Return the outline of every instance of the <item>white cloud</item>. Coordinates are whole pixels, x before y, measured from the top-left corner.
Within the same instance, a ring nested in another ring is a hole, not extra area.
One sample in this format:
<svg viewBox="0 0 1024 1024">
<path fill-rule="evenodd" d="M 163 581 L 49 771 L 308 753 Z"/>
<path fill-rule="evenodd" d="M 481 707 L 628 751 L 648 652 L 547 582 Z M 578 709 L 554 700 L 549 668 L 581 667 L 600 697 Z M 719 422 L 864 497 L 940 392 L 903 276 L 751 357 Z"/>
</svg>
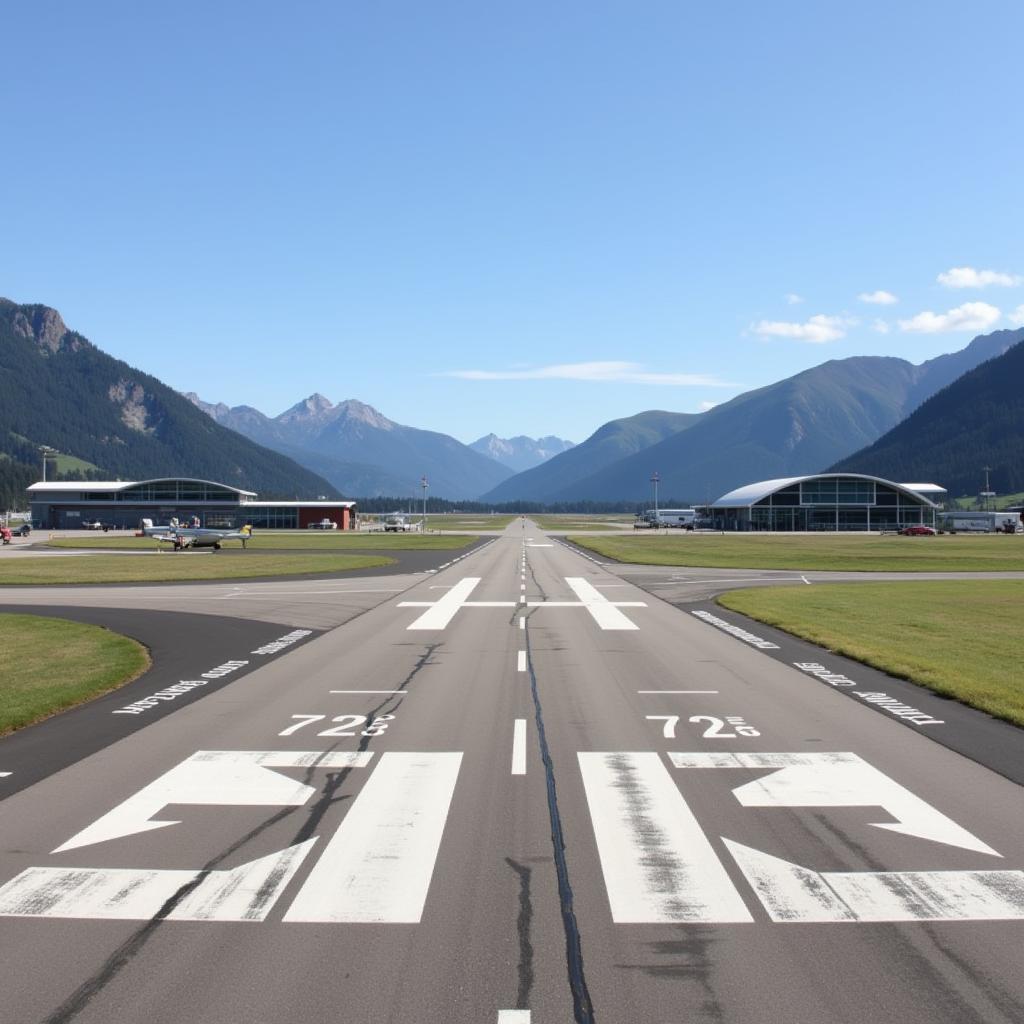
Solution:
<svg viewBox="0 0 1024 1024">
<path fill-rule="evenodd" d="M 846 328 L 856 322 L 850 318 L 822 315 L 811 316 L 805 323 L 763 320 L 751 326 L 753 333 L 767 337 L 783 337 L 816 344 L 826 343 L 845 337 Z"/>
<path fill-rule="evenodd" d="M 890 292 L 883 290 L 877 290 L 872 292 L 860 293 L 858 296 L 859 301 L 870 304 L 879 305 L 892 305 L 898 303 L 898 298 Z"/>
<path fill-rule="evenodd" d="M 787 293 L 785 296 L 786 303 L 790 305 L 797 305 L 803 303 L 804 301 L 803 297 L 795 293 Z"/>
<path fill-rule="evenodd" d="M 886 334 L 890 333 L 891 327 L 889 323 L 879 318 L 876 318 L 871 328 L 877 333 Z"/>
<path fill-rule="evenodd" d="M 1008 314 L 1008 318 L 1013 325 L 1020 326 L 1024 326 L 1024 303 L 1015 310 Z"/>
<path fill-rule="evenodd" d="M 936 333 L 966 330 L 983 331 L 997 322 L 1001 315 L 999 309 L 987 303 L 981 302 L 968 302 L 941 315 L 930 311 L 921 312 L 909 320 L 900 320 L 899 325 L 902 331 L 921 333 Z"/>
<path fill-rule="evenodd" d="M 680 373 L 655 373 L 644 371 L 642 364 L 614 361 L 603 361 L 569 364 L 560 364 L 526 369 L 490 370 L 459 370 L 443 372 L 435 375 L 466 380 L 490 381 L 509 380 L 566 380 L 588 382 L 610 382 L 658 385 L 729 387 L 730 383 L 708 375 Z"/>
<path fill-rule="evenodd" d="M 967 288 L 983 288 L 989 286 L 1013 287 L 1024 284 L 1024 276 L 989 270 L 980 270 L 970 267 L 954 267 L 947 271 L 939 274 L 936 281 L 945 287 L 954 289 Z"/>
</svg>

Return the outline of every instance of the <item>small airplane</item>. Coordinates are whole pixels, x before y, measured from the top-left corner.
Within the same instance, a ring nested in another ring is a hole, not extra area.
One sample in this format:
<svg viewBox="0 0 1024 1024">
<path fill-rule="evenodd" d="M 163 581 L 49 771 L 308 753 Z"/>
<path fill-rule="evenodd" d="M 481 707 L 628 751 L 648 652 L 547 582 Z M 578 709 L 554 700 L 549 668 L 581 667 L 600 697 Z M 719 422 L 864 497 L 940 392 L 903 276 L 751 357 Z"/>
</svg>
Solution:
<svg viewBox="0 0 1024 1024">
<path fill-rule="evenodd" d="M 150 520 L 143 520 L 143 527 L 138 535 L 150 537 L 159 541 L 173 544 L 175 551 L 192 548 L 212 547 L 215 551 L 221 549 L 222 542 L 228 540 L 240 540 L 244 549 L 252 535 L 252 526 L 247 524 L 238 530 L 222 530 L 180 526 L 174 521 L 167 527 L 153 526 Z"/>
</svg>

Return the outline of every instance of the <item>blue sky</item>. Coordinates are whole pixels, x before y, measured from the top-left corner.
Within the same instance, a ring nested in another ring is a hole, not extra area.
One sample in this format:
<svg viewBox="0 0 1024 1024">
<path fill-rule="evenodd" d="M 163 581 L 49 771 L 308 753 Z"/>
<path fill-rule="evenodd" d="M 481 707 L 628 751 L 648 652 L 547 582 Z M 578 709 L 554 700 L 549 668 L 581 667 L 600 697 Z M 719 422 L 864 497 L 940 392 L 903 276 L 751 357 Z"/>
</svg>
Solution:
<svg viewBox="0 0 1024 1024">
<path fill-rule="evenodd" d="M 483 434 L 556 434 L 579 442 L 606 420 L 654 408 L 692 412 L 831 358 L 886 353 L 917 361 L 962 347 L 976 334 L 1024 323 L 1024 82 L 1020 62 L 1024 7 L 1019 3 L 582 3 L 183 3 L 158 5 L 99 1 L 8 5 L 0 86 L 6 153 L 0 178 L 0 296 L 51 305 L 98 346 L 182 390 L 276 414 L 313 392 L 368 402 L 398 421 L 472 440 Z"/>
</svg>

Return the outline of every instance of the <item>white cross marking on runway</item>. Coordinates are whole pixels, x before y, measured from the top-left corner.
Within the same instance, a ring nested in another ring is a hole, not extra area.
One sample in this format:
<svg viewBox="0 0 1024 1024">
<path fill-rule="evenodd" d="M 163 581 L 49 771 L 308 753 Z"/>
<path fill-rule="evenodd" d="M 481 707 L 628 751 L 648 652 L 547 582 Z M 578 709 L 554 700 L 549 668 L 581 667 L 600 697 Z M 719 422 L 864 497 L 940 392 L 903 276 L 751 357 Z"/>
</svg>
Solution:
<svg viewBox="0 0 1024 1024">
<path fill-rule="evenodd" d="M 585 579 L 578 577 L 568 577 L 566 581 L 602 630 L 635 630 L 640 628 L 618 609 L 622 603 L 610 601 Z M 636 606 L 634 602 L 628 606 Z"/>
<path fill-rule="evenodd" d="M 530 608 L 585 608 L 602 630 L 636 630 L 640 628 L 619 609 L 648 607 L 645 601 L 611 601 L 585 579 L 577 577 L 566 577 L 566 581 L 579 599 L 575 601 L 527 601 L 522 595 L 519 601 L 472 601 L 467 599 L 482 579 L 470 577 L 462 580 L 437 601 L 400 601 L 397 606 L 427 609 L 406 628 L 410 630 L 438 630 L 446 628 L 461 608 L 511 608 L 523 603 Z M 520 591 L 525 593 L 526 583 L 520 583 Z"/>
</svg>

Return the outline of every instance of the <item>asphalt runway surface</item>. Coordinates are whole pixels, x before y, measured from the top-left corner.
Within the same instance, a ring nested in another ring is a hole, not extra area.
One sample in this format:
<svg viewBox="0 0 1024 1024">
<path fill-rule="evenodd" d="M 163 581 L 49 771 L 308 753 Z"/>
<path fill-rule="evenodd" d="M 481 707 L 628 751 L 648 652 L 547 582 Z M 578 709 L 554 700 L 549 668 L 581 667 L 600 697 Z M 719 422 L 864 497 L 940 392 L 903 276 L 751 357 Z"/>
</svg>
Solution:
<svg viewBox="0 0 1024 1024">
<path fill-rule="evenodd" d="M 280 637 L 301 628 L 315 633 L 152 721 L 0 801 L 0 942 L 4 967 L 0 1022 L 252 1023 L 307 1022 L 641 1022 L 1017 1024 L 1024 1018 L 1024 803 L 1018 783 L 933 740 L 920 702 L 869 703 L 838 686 L 843 668 L 805 651 L 757 646 L 758 629 L 696 600 L 678 608 L 518 521 L 502 537 L 441 572 L 426 577 L 249 584 L 240 587 L 80 588 L 45 597 L 3 590 L 3 605 L 89 602 L 107 614 L 147 593 L 147 612 L 190 612 L 183 645 L 234 617 Z"/>
</svg>

